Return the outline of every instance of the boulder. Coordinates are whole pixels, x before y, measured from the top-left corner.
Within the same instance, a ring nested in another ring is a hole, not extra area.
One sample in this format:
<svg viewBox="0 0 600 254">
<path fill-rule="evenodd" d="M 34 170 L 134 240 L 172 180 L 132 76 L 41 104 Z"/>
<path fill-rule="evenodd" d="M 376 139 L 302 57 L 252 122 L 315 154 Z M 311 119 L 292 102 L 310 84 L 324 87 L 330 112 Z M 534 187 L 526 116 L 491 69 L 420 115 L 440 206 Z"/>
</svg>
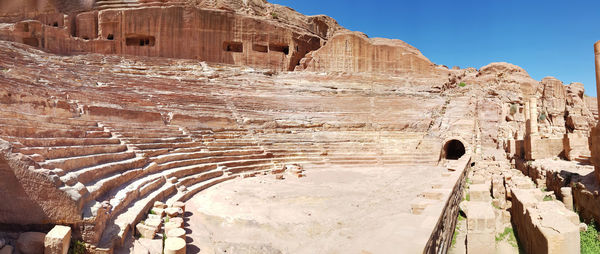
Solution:
<svg viewBox="0 0 600 254">
<path fill-rule="evenodd" d="M 21 234 L 17 240 L 16 245 L 16 249 L 17 253 L 28 254 L 37 254 L 44 253 L 44 245 L 46 234 L 38 232 L 26 232 Z"/>
</svg>

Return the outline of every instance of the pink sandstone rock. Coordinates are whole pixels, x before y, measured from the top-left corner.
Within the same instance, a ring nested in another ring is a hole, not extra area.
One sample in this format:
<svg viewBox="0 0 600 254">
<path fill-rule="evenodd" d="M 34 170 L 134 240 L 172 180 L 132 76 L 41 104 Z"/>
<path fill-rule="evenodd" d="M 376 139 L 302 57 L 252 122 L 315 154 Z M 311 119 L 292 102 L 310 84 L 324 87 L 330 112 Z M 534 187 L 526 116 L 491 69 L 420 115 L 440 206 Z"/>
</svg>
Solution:
<svg viewBox="0 0 600 254">
<path fill-rule="evenodd" d="M 37 254 L 44 253 L 44 241 L 46 234 L 38 232 L 26 232 L 20 234 L 16 242 L 16 252 L 24 254 Z"/>
</svg>

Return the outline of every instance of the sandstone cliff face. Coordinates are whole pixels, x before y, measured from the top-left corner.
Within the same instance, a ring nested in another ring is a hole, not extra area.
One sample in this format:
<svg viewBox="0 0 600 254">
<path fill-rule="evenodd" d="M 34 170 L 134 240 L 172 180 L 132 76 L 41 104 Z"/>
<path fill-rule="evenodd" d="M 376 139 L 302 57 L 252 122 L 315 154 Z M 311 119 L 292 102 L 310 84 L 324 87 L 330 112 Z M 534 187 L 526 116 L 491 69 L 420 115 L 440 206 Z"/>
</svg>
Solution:
<svg viewBox="0 0 600 254">
<path fill-rule="evenodd" d="M 345 72 L 364 72 L 397 74 L 405 74 L 409 73 L 417 75 L 437 75 L 442 72 L 416 49 L 406 43 L 399 40 L 394 40 L 378 38 L 371 39 L 366 37 L 364 34 L 355 32 L 349 32 L 345 33 L 338 33 L 329 40 L 326 45 L 314 52 L 311 52 L 301 63 L 299 69 L 303 69 L 311 71 L 321 71 L 328 72 L 332 71 Z"/>
</svg>

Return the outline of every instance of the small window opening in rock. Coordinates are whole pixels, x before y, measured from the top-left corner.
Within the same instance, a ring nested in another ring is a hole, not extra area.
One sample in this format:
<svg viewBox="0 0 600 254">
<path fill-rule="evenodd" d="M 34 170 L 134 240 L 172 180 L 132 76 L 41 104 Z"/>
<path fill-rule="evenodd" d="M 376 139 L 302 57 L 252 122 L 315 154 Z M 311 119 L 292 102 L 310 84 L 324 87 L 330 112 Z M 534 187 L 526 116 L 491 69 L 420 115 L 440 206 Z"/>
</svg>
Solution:
<svg viewBox="0 0 600 254">
<path fill-rule="evenodd" d="M 114 35 L 112 34 L 108 34 L 107 39 L 108 40 L 113 40 L 114 39 Z"/>
<path fill-rule="evenodd" d="M 29 32 L 29 24 L 25 23 L 27 24 L 24 24 L 24 32 Z"/>
<path fill-rule="evenodd" d="M 126 37 L 126 45 L 129 46 L 154 46 L 155 44 L 155 37 L 151 36 L 129 36 L 131 37 Z"/>
<path fill-rule="evenodd" d="M 253 51 L 267 53 L 268 51 L 268 46 L 264 45 L 257 44 L 253 44 Z"/>
<path fill-rule="evenodd" d="M 289 53 L 289 46 L 285 45 L 277 44 L 270 44 L 269 47 L 269 51 L 281 52 L 288 56 Z"/>
<path fill-rule="evenodd" d="M 452 160 L 456 160 L 463 156 L 466 152 L 465 147 L 461 141 L 457 140 L 449 140 L 444 146 L 444 150 L 445 158 L 448 159 Z"/>
<path fill-rule="evenodd" d="M 84 40 L 89 40 L 89 37 L 84 37 L 86 36 L 82 37 Z"/>
<path fill-rule="evenodd" d="M 229 52 L 243 52 L 243 43 L 241 42 L 224 42 L 223 45 L 223 50 Z"/>
<path fill-rule="evenodd" d="M 58 25 L 59 27 L 58 22 L 54 22 L 53 25 L 54 27 L 58 27 Z"/>
<path fill-rule="evenodd" d="M 475 166 L 475 162 L 472 162 L 471 165 L 471 167 L 474 167 Z"/>
</svg>

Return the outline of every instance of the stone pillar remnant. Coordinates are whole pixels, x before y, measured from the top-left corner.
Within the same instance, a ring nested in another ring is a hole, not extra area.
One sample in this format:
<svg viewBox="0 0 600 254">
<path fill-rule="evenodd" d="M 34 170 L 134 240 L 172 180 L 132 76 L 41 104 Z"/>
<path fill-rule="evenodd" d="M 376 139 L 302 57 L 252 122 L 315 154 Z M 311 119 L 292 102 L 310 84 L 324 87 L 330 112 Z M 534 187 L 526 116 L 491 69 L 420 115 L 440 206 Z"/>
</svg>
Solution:
<svg viewBox="0 0 600 254">
<path fill-rule="evenodd" d="M 538 120 L 537 104 L 537 100 L 535 97 L 531 97 L 530 100 L 529 104 L 530 108 L 529 113 L 530 111 L 530 135 L 534 135 L 538 133 L 537 118 Z"/>
<path fill-rule="evenodd" d="M 600 123 L 596 123 L 598 124 L 592 129 L 591 134 L 590 140 L 591 160 L 592 164 L 595 166 L 595 175 L 597 180 L 600 181 Z M 600 41 L 597 41 L 594 46 L 595 56 L 596 80 L 597 95 L 597 99 L 600 98 Z M 600 102 L 598 106 L 600 110 Z"/>
</svg>

